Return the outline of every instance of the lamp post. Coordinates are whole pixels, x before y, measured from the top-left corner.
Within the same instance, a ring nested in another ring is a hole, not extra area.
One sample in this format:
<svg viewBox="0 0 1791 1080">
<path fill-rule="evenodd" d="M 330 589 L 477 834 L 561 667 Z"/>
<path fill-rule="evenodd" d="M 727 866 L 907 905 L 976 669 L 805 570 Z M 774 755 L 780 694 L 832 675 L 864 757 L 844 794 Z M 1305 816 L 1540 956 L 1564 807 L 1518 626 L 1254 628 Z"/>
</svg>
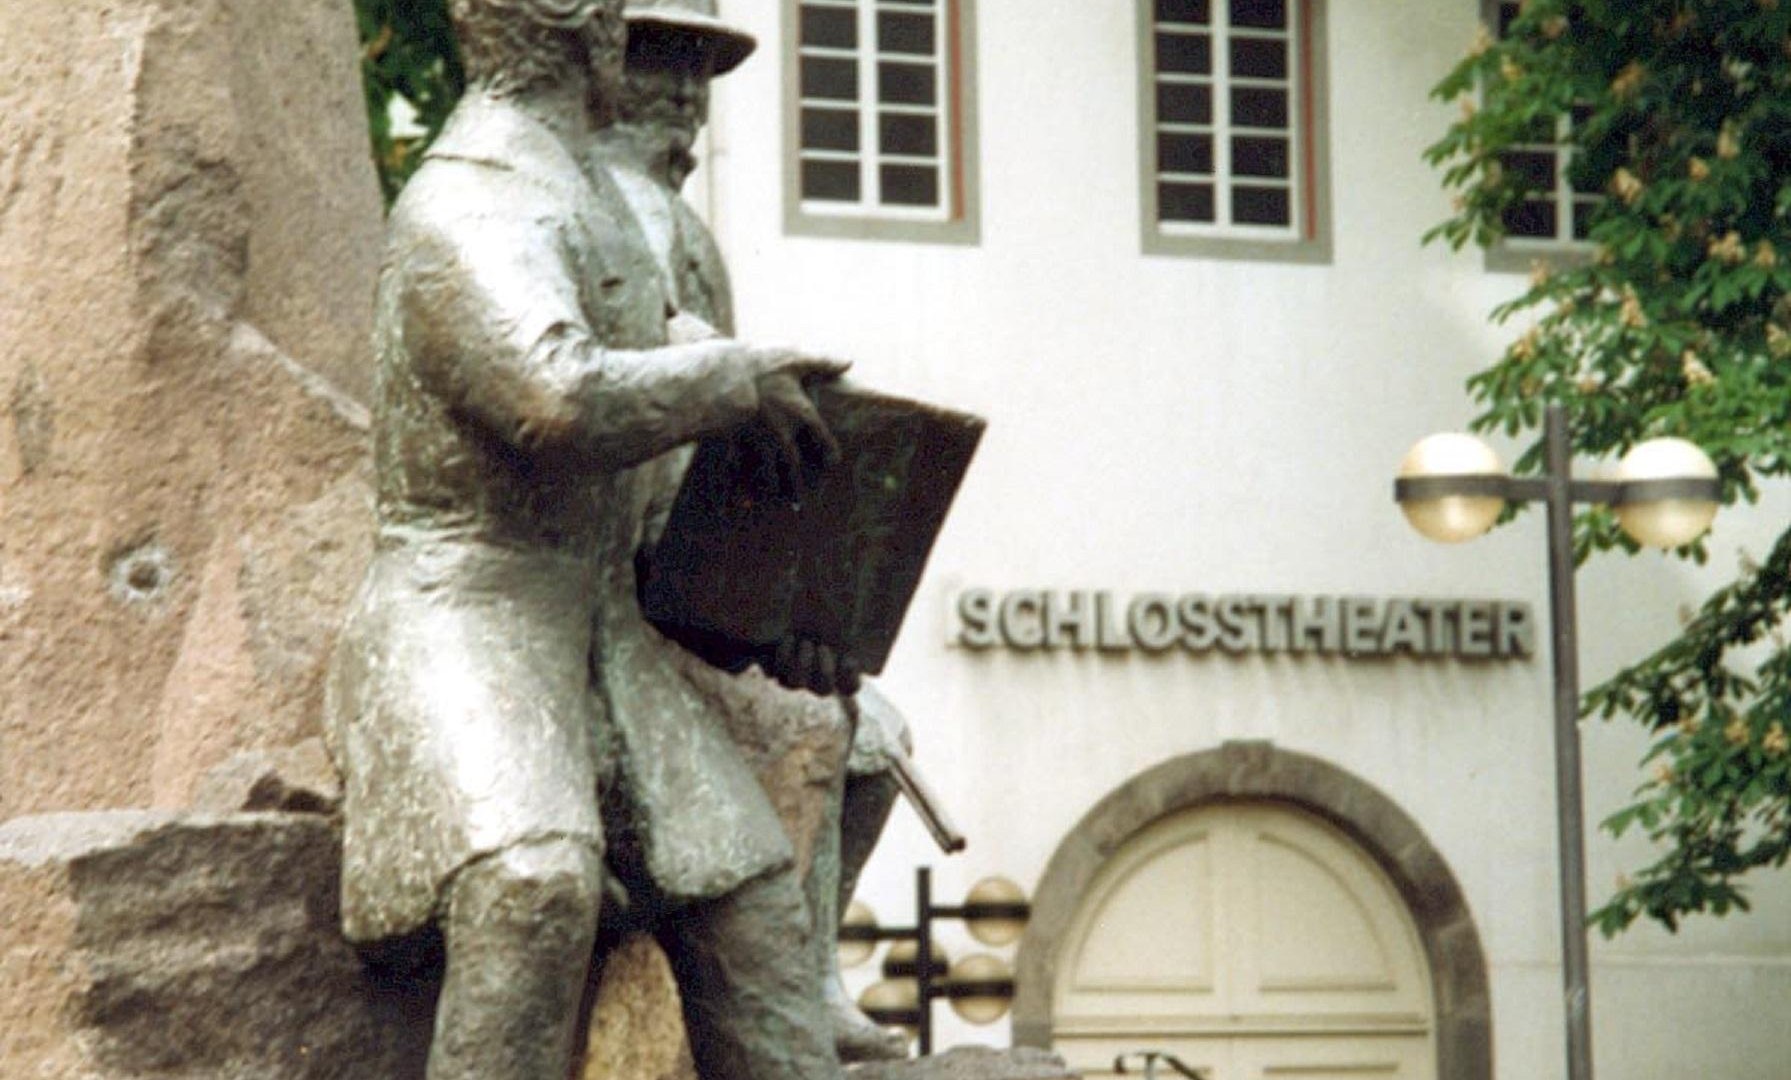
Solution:
<svg viewBox="0 0 1791 1080">
<path fill-rule="evenodd" d="M 989 954 L 974 954 L 952 964 L 934 941 L 933 922 L 940 919 L 961 919 L 973 938 L 987 946 L 1003 946 L 1019 938 L 1031 910 L 1020 887 L 1001 877 L 986 878 L 974 885 L 961 906 L 934 903 L 930 867 L 916 869 L 916 921 L 912 927 L 879 927 L 870 912 L 855 902 L 839 930 L 842 966 L 851 966 L 869 959 L 879 941 L 895 942 L 883 961 L 884 980 L 868 988 L 858 1004 L 876 1022 L 907 1028 L 917 1035 L 921 1056 L 932 1051 L 932 1002 L 945 996 L 962 1019 L 973 1024 L 991 1024 L 1005 1015 L 1013 996 L 1012 972 L 1004 961 Z"/>
<path fill-rule="evenodd" d="M 1545 468 L 1542 476 L 1521 479 L 1508 476 L 1492 448 L 1469 435 L 1434 435 L 1416 444 L 1402 462 L 1394 493 L 1409 522 L 1427 538 L 1457 543 L 1481 535 L 1493 525 L 1509 501 L 1546 503 L 1550 592 L 1564 992 L 1569 1080 L 1592 1080 L 1582 780 L 1578 723 L 1580 701 L 1572 534 L 1574 502 L 1612 504 L 1624 531 L 1643 545 L 1670 548 L 1692 542 L 1709 527 L 1718 506 L 1720 487 L 1715 467 L 1699 447 L 1680 439 L 1655 439 L 1637 445 L 1620 461 L 1615 479 L 1599 481 L 1574 479 L 1565 410 L 1550 405 L 1545 418 Z"/>
</svg>

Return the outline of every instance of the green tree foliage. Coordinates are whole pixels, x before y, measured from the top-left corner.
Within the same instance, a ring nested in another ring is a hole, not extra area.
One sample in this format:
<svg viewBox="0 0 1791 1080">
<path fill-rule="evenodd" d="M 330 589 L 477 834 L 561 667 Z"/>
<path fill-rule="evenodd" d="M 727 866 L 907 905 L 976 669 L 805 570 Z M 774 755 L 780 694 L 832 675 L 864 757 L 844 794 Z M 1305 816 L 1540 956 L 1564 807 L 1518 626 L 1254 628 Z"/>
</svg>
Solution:
<svg viewBox="0 0 1791 1080">
<path fill-rule="evenodd" d="M 355 0 L 363 55 L 363 78 L 373 142 L 373 151 L 386 201 L 390 203 L 419 163 L 424 149 L 437 134 L 464 88 L 464 76 L 447 10 L 447 0 Z M 401 96 L 414 110 L 423 135 L 393 134 L 392 103 Z"/>
<path fill-rule="evenodd" d="M 1572 145 L 1571 177 L 1581 189 L 1604 193 L 1583 258 L 1534 267 L 1527 292 L 1494 312 L 1523 331 L 1497 362 L 1470 380 L 1479 428 L 1518 436 L 1537 431 L 1545 403 L 1565 403 L 1579 451 L 1604 456 L 1656 435 L 1684 436 L 1706 448 L 1718 462 L 1727 502 L 1755 500 L 1759 482 L 1791 471 L 1791 0 L 1529 0 L 1501 40 L 1485 35 L 1434 93 L 1461 105 L 1462 115 L 1426 155 L 1455 194 L 1455 215 L 1431 232 L 1454 245 L 1496 243 L 1529 182 L 1509 153 L 1516 144 L 1558 140 Z M 1655 735 L 1646 759 L 1652 771 L 1629 805 L 1604 823 L 1616 835 L 1640 828 L 1656 841 L 1659 859 L 1627 880 L 1592 920 L 1610 935 L 1646 915 L 1673 929 L 1685 914 L 1747 908 L 1738 879 L 1750 869 L 1782 866 L 1791 852 L 1791 654 L 1781 634 L 1791 602 L 1791 534 L 1788 529 L 1763 559 L 1744 559 L 1736 578 L 1687 615 L 1680 637 L 1586 695 L 1586 714 L 1638 720 Z M 1585 514 L 1575 527 L 1579 555 L 1630 545 L 1607 511 Z M 1522 456 L 1517 470 L 1532 473 L 1540 463 L 1539 439 Z M 1679 553 L 1703 561 L 1701 544 Z"/>
</svg>

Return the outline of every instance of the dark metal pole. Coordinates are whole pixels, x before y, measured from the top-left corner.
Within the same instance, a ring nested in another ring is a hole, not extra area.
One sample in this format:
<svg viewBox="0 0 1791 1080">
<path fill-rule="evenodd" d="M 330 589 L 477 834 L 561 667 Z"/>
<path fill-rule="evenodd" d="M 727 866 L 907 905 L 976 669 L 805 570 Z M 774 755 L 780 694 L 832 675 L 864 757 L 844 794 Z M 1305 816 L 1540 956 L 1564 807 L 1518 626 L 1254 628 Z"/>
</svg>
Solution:
<svg viewBox="0 0 1791 1080">
<path fill-rule="evenodd" d="M 919 1053 L 923 1057 L 932 1053 L 932 1001 L 931 924 L 933 917 L 931 898 L 930 867 L 922 866 L 917 868 L 916 883 L 916 973 L 919 1016 L 918 1031 Z"/>
<path fill-rule="evenodd" d="M 1573 493 L 1571 450 L 1565 413 L 1559 405 L 1548 408 L 1546 419 L 1547 514 L 1554 697 L 1563 969 L 1569 1080 L 1593 1080 L 1587 934 L 1583 800 L 1579 724 L 1580 701 L 1577 640 L 1577 622 L 1572 541 Z"/>
</svg>

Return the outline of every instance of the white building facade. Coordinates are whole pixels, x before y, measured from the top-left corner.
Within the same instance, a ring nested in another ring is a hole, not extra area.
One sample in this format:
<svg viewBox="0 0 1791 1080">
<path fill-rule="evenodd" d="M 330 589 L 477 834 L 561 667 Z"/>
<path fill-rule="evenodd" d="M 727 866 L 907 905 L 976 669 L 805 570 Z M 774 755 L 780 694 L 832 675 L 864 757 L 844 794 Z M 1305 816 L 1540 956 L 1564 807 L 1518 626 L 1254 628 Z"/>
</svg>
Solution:
<svg viewBox="0 0 1791 1080">
<path fill-rule="evenodd" d="M 990 424 L 882 683 L 914 723 L 918 761 L 972 840 L 968 853 L 947 860 L 901 810 L 859 891 L 887 924 L 912 919 L 913 867 L 928 863 L 947 902 L 990 873 L 1013 877 L 1035 897 L 1035 920 L 1017 954 L 1018 1006 L 1011 1029 L 969 1029 L 942 1018 L 941 1039 L 1051 1044 L 1096 1076 L 1122 1051 L 1165 1049 L 1217 1079 L 1360 1077 L 1538 1080 L 1565 1075 L 1542 522 L 1536 514 L 1462 549 L 1428 545 L 1406 527 L 1390 497 L 1394 464 L 1420 435 L 1461 427 L 1473 411 L 1462 383 L 1509 339 L 1486 315 L 1524 283 L 1513 271 L 1571 241 L 1575 191 L 1529 211 L 1530 246 L 1490 257 L 1419 242 L 1449 211 L 1438 177 L 1420 158 L 1450 118 L 1427 94 L 1492 13 L 1467 0 L 733 0 L 723 12 L 760 39 L 759 54 L 717 86 L 705 170 L 693 193 L 729 256 L 743 336 L 851 358 L 859 381 L 982 413 Z M 1780 1080 L 1791 1068 L 1791 877 L 1756 882 L 1754 913 L 1593 942 L 1592 1006 L 1599 1073 L 1628 1080 Z M 1747 545 L 1761 551 L 1791 507 L 1779 493 L 1718 518 L 1707 572 L 1657 557 L 1600 560 L 1579 575 L 1586 685 L 1674 635 L 1680 606 L 1699 601 Z M 1585 728 L 1589 819 L 1626 801 L 1647 736 L 1627 725 Z M 1649 851 L 1592 832 L 1589 887 L 1596 902 Z"/>
</svg>

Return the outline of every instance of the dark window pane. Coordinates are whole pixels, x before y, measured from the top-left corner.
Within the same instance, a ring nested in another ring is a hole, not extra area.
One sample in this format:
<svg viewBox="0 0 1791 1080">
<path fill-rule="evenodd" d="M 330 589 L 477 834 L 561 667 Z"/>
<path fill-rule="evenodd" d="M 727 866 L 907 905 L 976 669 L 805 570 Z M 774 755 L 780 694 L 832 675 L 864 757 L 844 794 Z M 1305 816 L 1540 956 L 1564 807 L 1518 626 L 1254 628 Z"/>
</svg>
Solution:
<svg viewBox="0 0 1791 1080">
<path fill-rule="evenodd" d="M 1231 74 L 1235 77 L 1244 77 L 1285 79 L 1288 74 L 1287 46 L 1285 40 L 1240 38 L 1230 41 Z"/>
<path fill-rule="evenodd" d="M 1554 239 L 1557 234 L 1557 208 L 1552 200 L 1525 200 L 1507 209 L 1502 216 L 1503 224 L 1508 235 L 1516 237 Z"/>
<path fill-rule="evenodd" d="M 1243 87 L 1233 88 L 1231 99 L 1231 120 L 1234 126 L 1262 128 L 1285 129 L 1289 123 L 1288 92 L 1284 90 Z"/>
<path fill-rule="evenodd" d="M 1589 239 L 1591 226 L 1595 215 L 1603 200 L 1593 200 L 1575 199 L 1572 204 L 1573 216 L 1572 224 L 1573 238 L 1581 241 Z"/>
<path fill-rule="evenodd" d="M 1287 13 L 1286 0 L 1230 0 L 1229 8 L 1232 26 L 1237 27 L 1273 29 L 1285 29 L 1287 25 Z"/>
<path fill-rule="evenodd" d="M 1552 152 L 1512 151 L 1499 156 L 1502 166 L 1509 179 L 1530 188 L 1546 192 L 1552 191 L 1556 180 L 1556 155 Z"/>
<path fill-rule="evenodd" d="M 1176 221 L 1212 223 L 1215 219 L 1214 188 L 1209 184 L 1159 183 L 1158 188 L 1159 219 L 1163 221 Z"/>
<path fill-rule="evenodd" d="M 1286 138 L 1266 137 L 1234 137 L 1232 141 L 1232 170 L 1235 175 L 1278 178 L 1290 177 L 1290 159 L 1289 142 Z"/>
<path fill-rule="evenodd" d="M 857 14 L 851 10 L 805 6 L 801 11 L 800 44 L 811 46 L 839 48 L 855 48 L 857 44 Z"/>
<path fill-rule="evenodd" d="M 1262 188 L 1238 186 L 1232 190 L 1232 219 L 1236 224 L 1285 226 L 1291 223 L 1291 203 L 1290 192 L 1284 188 Z"/>
<path fill-rule="evenodd" d="M 1211 124 L 1213 116 L 1211 87 L 1202 85 L 1158 83 L 1157 88 L 1157 120 L 1162 123 Z"/>
<path fill-rule="evenodd" d="M 1196 74 L 1210 74 L 1212 66 L 1211 41 L 1209 35 L 1157 33 L 1155 44 L 1157 72 Z"/>
<path fill-rule="evenodd" d="M 931 14 L 887 12 L 878 13 L 878 49 L 884 52 L 931 56 L 936 52 L 935 19 Z"/>
<path fill-rule="evenodd" d="M 1497 21 L 1497 36 L 1502 38 L 1508 35 L 1510 25 L 1517 17 L 1522 6 L 1518 3 L 1502 3 L 1498 4 Z"/>
<path fill-rule="evenodd" d="M 801 146 L 805 149 L 820 149 L 846 151 L 857 151 L 859 147 L 859 116 L 853 111 L 805 108 L 801 114 Z"/>
<path fill-rule="evenodd" d="M 801 164 L 801 189 L 803 199 L 856 202 L 860 199 L 860 170 L 857 162 L 824 161 L 805 160 Z"/>
<path fill-rule="evenodd" d="M 1164 133 L 1158 135 L 1158 168 L 1160 172 L 1175 173 L 1213 174 L 1214 170 L 1214 144 L 1212 136 L 1203 134 L 1176 134 Z"/>
<path fill-rule="evenodd" d="M 804 57 L 801 62 L 801 95 L 806 98 L 856 101 L 858 94 L 857 62 L 847 59 Z"/>
<path fill-rule="evenodd" d="M 932 105 L 936 102 L 935 66 L 930 64 L 880 63 L 878 67 L 879 100 L 886 103 Z"/>
<path fill-rule="evenodd" d="M 885 165 L 880 168 L 881 198 L 884 205 L 917 206 L 939 206 L 939 178 L 937 168 L 905 165 Z"/>
<path fill-rule="evenodd" d="M 931 157 L 938 155 L 938 130 L 936 117 L 926 115 L 881 113 L 879 117 L 879 144 L 882 153 Z"/>
<path fill-rule="evenodd" d="M 1206 24 L 1210 22 L 1209 0 L 1155 0 L 1155 17 L 1157 22 L 1165 22 Z"/>
</svg>

